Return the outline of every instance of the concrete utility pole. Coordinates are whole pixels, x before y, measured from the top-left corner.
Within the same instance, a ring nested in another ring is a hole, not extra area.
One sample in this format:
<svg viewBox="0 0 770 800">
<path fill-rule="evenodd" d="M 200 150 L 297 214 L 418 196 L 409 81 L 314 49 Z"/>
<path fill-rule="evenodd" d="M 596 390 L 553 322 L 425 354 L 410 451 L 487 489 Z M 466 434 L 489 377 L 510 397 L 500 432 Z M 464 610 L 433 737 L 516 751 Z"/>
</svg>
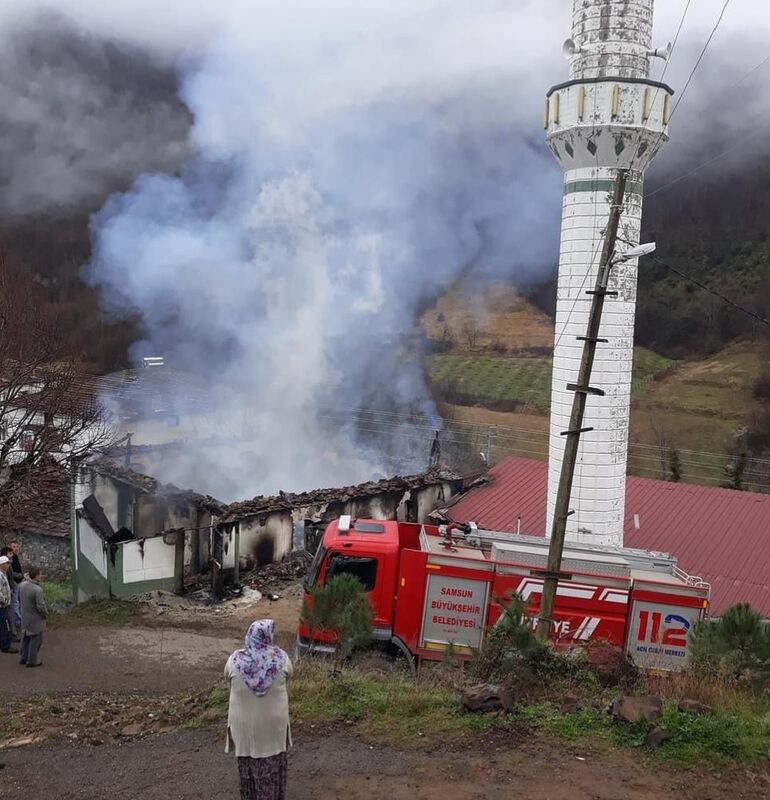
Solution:
<svg viewBox="0 0 770 800">
<path fill-rule="evenodd" d="M 564 171 L 564 183 L 550 419 L 547 532 L 553 525 L 564 452 L 569 443 L 561 433 L 568 428 L 573 397 L 566 385 L 576 377 L 590 310 L 590 299 L 584 290 L 595 284 L 598 257 L 608 225 L 617 170 L 628 170 L 623 213 L 619 222 L 620 237 L 632 247 L 640 241 L 644 171 L 668 138 L 672 89 L 649 78 L 653 61 L 668 58 L 669 48 L 652 49 L 653 0 L 573 0 L 571 38 L 564 43 L 563 53 L 570 63 L 569 80 L 553 87 L 548 91 L 544 118 L 547 144 Z M 566 539 L 589 544 L 622 545 L 637 279 L 637 259 L 627 259 L 613 268 L 611 288 L 619 294 L 605 310 L 600 335 L 608 340 L 597 349 L 593 381 L 604 393 L 593 397 L 586 411 L 585 424 L 594 430 L 581 438 L 574 473 L 571 516 L 567 523 Z"/>
<path fill-rule="evenodd" d="M 586 334 L 577 338 L 583 341 L 583 351 L 576 384 L 567 384 L 567 389 L 574 393 L 568 430 L 560 432 L 566 439 L 554 512 L 547 565 L 537 629 L 538 638 L 542 641 L 548 640 L 557 589 L 568 518 L 570 514 L 570 499 L 581 434 L 594 428 L 582 428 L 588 395 L 604 396 L 604 391 L 590 385 L 597 344 L 608 340 L 599 338 L 600 327 L 605 296 L 618 294 L 608 291 L 610 271 L 612 267 L 627 178 L 627 170 L 619 170 L 615 182 L 610 213 L 594 289 L 586 293 L 592 297 Z"/>
</svg>

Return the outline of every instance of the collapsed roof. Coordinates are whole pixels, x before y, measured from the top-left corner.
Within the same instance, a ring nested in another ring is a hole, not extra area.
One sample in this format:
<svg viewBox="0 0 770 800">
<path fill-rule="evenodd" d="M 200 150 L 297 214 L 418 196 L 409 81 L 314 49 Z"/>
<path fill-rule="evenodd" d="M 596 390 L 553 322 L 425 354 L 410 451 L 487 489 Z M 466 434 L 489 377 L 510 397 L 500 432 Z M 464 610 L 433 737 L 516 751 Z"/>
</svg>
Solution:
<svg viewBox="0 0 770 800">
<path fill-rule="evenodd" d="M 144 493 L 176 500 L 184 499 L 210 511 L 224 524 L 232 524 L 251 516 L 278 511 L 286 511 L 301 507 L 321 505 L 386 494 L 400 494 L 412 489 L 448 482 L 462 484 L 464 478 L 445 468 L 432 468 L 423 473 L 406 476 L 399 476 L 345 487 L 317 489 L 300 493 L 281 492 L 273 496 L 257 496 L 249 500 L 236 502 L 227 505 L 210 496 L 205 496 L 190 490 L 182 490 L 172 484 L 163 484 L 151 477 L 134 471 L 107 460 L 99 460 L 88 465 L 99 474 L 115 480 Z"/>
<path fill-rule="evenodd" d="M 172 484 L 163 484 L 153 477 L 139 473 L 109 460 L 102 459 L 88 464 L 89 468 L 101 475 L 110 478 L 145 494 L 158 496 L 172 500 L 185 500 L 220 517 L 227 508 L 226 504 L 209 495 L 203 495 L 194 491 L 182 489 Z"/>
<path fill-rule="evenodd" d="M 301 507 L 321 505 L 386 494 L 400 494 L 409 490 L 446 482 L 461 483 L 463 478 L 448 470 L 439 468 L 433 468 L 423 473 L 407 476 L 397 476 L 387 479 L 338 488 L 318 489 L 300 493 L 288 493 L 282 492 L 275 496 L 259 496 L 247 501 L 237 502 L 228 506 L 221 522 L 225 524 L 235 523 L 245 518 L 275 511 L 286 511 Z"/>
</svg>

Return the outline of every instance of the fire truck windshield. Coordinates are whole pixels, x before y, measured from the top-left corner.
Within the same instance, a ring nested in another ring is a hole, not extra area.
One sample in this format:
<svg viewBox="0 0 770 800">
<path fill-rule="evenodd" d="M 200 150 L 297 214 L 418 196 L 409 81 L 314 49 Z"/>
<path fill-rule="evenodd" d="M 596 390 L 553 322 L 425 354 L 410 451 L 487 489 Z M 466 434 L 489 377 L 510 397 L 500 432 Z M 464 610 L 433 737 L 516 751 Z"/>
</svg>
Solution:
<svg viewBox="0 0 770 800">
<path fill-rule="evenodd" d="M 308 571 L 304 586 L 305 591 L 310 591 L 317 581 L 320 571 L 322 565 L 326 556 L 327 550 L 323 545 L 319 544 Z"/>
</svg>

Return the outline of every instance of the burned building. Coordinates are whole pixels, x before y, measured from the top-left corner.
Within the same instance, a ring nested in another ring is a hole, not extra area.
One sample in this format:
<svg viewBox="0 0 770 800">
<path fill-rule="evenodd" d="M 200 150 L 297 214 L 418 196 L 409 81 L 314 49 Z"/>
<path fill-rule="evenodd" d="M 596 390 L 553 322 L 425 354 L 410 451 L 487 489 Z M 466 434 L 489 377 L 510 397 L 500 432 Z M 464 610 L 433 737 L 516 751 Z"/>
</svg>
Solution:
<svg viewBox="0 0 770 800">
<path fill-rule="evenodd" d="M 154 479 L 108 462 L 99 462 L 82 467 L 73 480 L 71 524 L 73 582 L 77 600 L 135 595 L 156 589 L 183 591 L 185 576 L 208 569 L 210 556 L 210 535 L 225 507 L 213 498 L 160 483 Z"/>
<path fill-rule="evenodd" d="M 322 489 L 301 493 L 283 493 L 270 497 L 257 496 L 251 500 L 230 505 L 219 522 L 219 529 L 229 534 L 237 532 L 240 567 L 247 569 L 284 558 L 293 549 L 312 549 L 327 522 L 344 514 L 365 518 L 423 522 L 431 511 L 462 488 L 464 480 L 448 470 L 432 469 L 425 473 L 376 481 L 335 489 Z"/>
<path fill-rule="evenodd" d="M 201 573 L 210 573 L 215 594 L 224 583 L 237 583 L 242 571 L 285 558 L 294 550 L 313 549 L 327 522 L 345 513 L 360 517 L 420 522 L 463 487 L 463 479 L 445 470 L 433 469 L 424 474 L 374 481 L 347 487 L 262 497 L 225 506 L 213 498 L 167 485 L 108 461 L 84 465 L 73 482 L 71 526 L 73 561 L 73 579 L 77 600 L 138 595 L 152 590 L 183 591 L 186 581 Z"/>
</svg>

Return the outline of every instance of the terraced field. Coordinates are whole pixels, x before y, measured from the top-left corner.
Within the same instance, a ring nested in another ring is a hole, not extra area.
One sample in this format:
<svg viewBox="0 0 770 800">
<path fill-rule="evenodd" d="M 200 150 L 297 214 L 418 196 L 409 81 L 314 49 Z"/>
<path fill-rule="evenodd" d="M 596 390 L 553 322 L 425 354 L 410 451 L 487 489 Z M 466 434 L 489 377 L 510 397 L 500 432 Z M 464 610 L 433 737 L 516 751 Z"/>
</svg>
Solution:
<svg viewBox="0 0 770 800">
<path fill-rule="evenodd" d="M 552 361 L 550 357 L 469 354 L 437 354 L 428 357 L 427 366 L 430 382 L 441 396 L 459 405 L 483 405 L 492 409 L 505 410 L 525 409 L 531 412 L 547 412 L 550 401 Z M 676 363 L 639 346 L 635 350 L 632 394 L 637 397 L 655 376 L 659 376 Z"/>
</svg>

